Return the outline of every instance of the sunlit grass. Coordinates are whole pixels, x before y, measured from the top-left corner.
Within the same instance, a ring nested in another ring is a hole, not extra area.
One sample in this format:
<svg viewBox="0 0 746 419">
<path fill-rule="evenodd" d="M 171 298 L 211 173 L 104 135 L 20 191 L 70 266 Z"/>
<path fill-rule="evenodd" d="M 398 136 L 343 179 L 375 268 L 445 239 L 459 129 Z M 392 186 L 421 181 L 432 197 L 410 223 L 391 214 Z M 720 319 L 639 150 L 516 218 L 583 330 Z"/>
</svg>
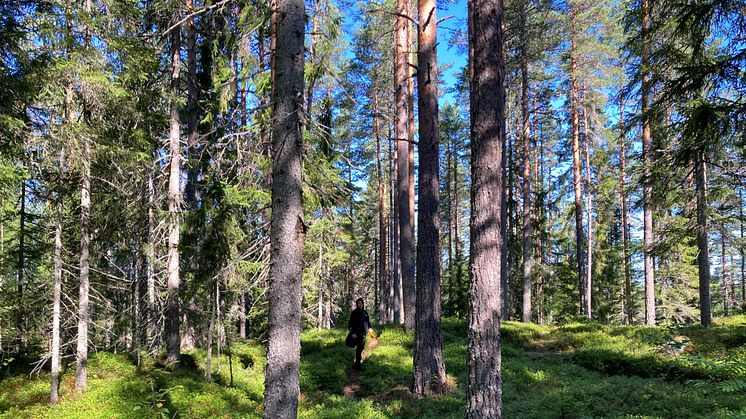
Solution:
<svg viewBox="0 0 746 419">
<path fill-rule="evenodd" d="M 746 316 L 733 316 L 706 329 L 696 326 L 616 327 L 590 323 L 577 323 L 554 327 L 508 322 L 503 324 L 503 389 L 504 417 L 517 418 L 603 417 L 700 418 L 746 417 L 746 388 L 739 387 L 746 378 Z M 89 388 L 83 395 L 74 392 L 74 365 L 68 366 L 62 377 L 60 404 L 48 404 L 49 376 L 44 372 L 37 376 L 16 375 L 0 381 L 0 418 L 151 418 L 176 416 L 194 418 L 225 417 L 260 418 L 266 350 L 258 341 L 232 343 L 233 386 L 230 386 L 229 358 L 224 351 L 221 356 L 221 369 L 217 371 L 217 356 L 212 357 L 213 381 L 208 383 L 204 375 L 206 352 L 200 349 L 187 353 L 196 361 L 197 369 L 163 370 L 154 359 L 143 357 L 139 370 L 128 356 L 100 352 L 91 356 L 89 367 Z M 448 393 L 417 399 L 411 395 L 413 335 L 396 326 L 377 327 L 379 345 L 365 361 L 358 394 L 352 399 L 342 393 L 355 351 L 344 346 L 345 330 L 306 331 L 302 337 L 300 418 L 463 418 L 467 373 L 466 322 L 446 318 L 443 322 L 444 355 L 450 386 Z M 675 336 L 687 338 L 688 345 L 680 356 L 665 355 L 657 350 Z"/>
</svg>

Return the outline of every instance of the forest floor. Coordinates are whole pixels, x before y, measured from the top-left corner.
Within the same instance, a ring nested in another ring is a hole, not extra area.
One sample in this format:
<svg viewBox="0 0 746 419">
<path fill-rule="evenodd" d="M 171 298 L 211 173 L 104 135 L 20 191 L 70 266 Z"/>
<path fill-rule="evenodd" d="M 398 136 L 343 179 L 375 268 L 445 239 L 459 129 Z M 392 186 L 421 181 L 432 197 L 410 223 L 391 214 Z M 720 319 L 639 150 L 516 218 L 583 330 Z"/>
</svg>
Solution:
<svg viewBox="0 0 746 419">
<path fill-rule="evenodd" d="M 719 320 L 710 330 L 695 326 L 644 327 L 640 326 L 605 326 L 594 323 L 580 323 L 551 327 L 508 322 L 503 323 L 503 410 L 505 418 L 657 417 L 700 418 L 746 417 L 746 315 Z M 231 387 L 228 356 L 222 355 L 220 372 L 214 374 L 214 382 L 204 380 L 205 351 L 197 350 L 189 353 L 195 365 L 173 371 L 158 367 L 155 359 L 143 358 L 139 369 L 129 356 L 98 351 L 89 361 L 89 389 L 81 395 L 74 392 L 74 361 L 63 373 L 60 404 L 48 405 L 49 377 L 47 372 L 29 377 L 28 372 L 12 374 L 7 368 L 0 372 L 0 418 L 53 417 L 78 418 L 172 417 L 193 418 L 224 417 L 260 417 L 263 392 L 264 347 L 254 340 L 232 344 L 233 383 Z M 416 400 L 410 393 L 413 337 L 398 327 L 378 327 L 377 347 L 368 353 L 363 372 L 351 378 L 350 370 L 355 350 L 344 346 L 345 330 L 306 331 L 302 336 L 300 418 L 462 418 L 465 401 L 467 339 L 464 321 L 443 320 L 444 354 L 451 392 Z M 355 387 L 352 392 L 344 393 L 351 380 Z"/>
</svg>

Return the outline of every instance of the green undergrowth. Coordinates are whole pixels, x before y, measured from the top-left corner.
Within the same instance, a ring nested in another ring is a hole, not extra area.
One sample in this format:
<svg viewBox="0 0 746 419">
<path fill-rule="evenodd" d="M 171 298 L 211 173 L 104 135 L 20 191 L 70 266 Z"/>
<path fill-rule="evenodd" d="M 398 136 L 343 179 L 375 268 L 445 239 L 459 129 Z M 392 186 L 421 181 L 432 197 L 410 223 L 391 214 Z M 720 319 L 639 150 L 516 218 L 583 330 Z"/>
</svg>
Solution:
<svg viewBox="0 0 746 419">
<path fill-rule="evenodd" d="M 506 418 L 656 417 L 707 418 L 746 417 L 746 316 L 734 316 L 716 323 L 707 330 L 698 326 L 606 326 L 594 323 L 576 323 L 555 327 L 509 322 L 503 323 L 503 411 Z M 49 376 L 10 375 L 0 381 L 0 418 L 159 418 L 260 417 L 263 392 L 264 346 L 255 340 L 232 344 L 232 359 L 222 353 L 219 373 L 213 372 L 213 382 L 205 380 L 205 350 L 187 352 L 190 366 L 172 370 L 162 368 L 154 358 L 142 357 L 139 368 L 131 357 L 103 352 L 92 354 L 89 365 L 89 388 L 83 395 L 74 392 L 74 363 L 63 374 L 60 404 L 48 405 Z M 344 346 L 345 330 L 305 331 L 302 336 L 300 418 L 459 418 L 464 416 L 467 343 L 465 322 L 446 318 L 443 322 L 444 358 L 448 375 L 448 392 L 419 399 L 410 394 L 413 341 L 412 335 L 395 326 L 376 327 L 380 343 L 366 360 L 355 397 L 345 397 L 343 392 L 355 351 Z M 680 354 L 665 353 L 666 345 L 684 349 Z M 214 356 L 211 368 L 215 371 L 218 363 Z M 232 360 L 233 384 L 229 380 Z"/>
</svg>

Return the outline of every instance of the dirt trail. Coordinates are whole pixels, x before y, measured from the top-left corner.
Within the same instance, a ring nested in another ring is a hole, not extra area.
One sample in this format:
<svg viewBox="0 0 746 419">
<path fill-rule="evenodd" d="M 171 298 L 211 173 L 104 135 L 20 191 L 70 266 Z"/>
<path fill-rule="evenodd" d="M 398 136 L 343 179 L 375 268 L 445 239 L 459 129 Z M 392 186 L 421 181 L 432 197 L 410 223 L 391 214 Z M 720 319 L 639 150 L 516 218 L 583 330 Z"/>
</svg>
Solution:
<svg viewBox="0 0 746 419">
<path fill-rule="evenodd" d="M 350 368 L 347 375 L 347 379 L 343 389 L 344 396 L 350 398 L 357 398 L 361 387 L 360 382 L 360 378 L 362 371 L 352 368 Z M 378 345 L 378 341 L 376 337 L 372 337 L 368 343 L 362 354 L 363 365 L 366 359 Z"/>
</svg>

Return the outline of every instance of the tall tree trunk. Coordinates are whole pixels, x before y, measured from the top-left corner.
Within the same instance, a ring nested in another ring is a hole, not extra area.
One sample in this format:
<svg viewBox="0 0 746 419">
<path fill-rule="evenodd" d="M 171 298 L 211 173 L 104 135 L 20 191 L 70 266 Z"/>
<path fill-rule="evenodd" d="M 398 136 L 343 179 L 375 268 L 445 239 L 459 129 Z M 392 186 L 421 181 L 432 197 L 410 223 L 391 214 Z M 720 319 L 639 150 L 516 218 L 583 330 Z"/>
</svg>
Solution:
<svg viewBox="0 0 746 419">
<path fill-rule="evenodd" d="M 181 342 L 180 329 L 179 291 L 180 283 L 180 255 L 179 251 L 181 206 L 181 143 L 179 104 L 180 55 L 181 43 L 180 24 L 171 32 L 171 59 L 172 71 L 170 85 L 171 90 L 169 148 L 170 160 L 168 192 L 168 202 L 169 214 L 168 227 L 169 231 L 167 257 L 167 292 L 165 308 L 165 327 L 167 358 L 168 363 L 179 363 Z M 174 24 L 180 20 L 180 11 L 177 6 L 173 13 L 172 20 Z"/>
<path fill-rule="evenodd" d="M 215 327 L 216 307 L 215 303 L 216 299 L 210 298 L 211 302 L 210 319 L 207 335 L 207 352 L 205 370 L 205 377 L 208 382 L 212 381 L 212 356 L 213 338 Z"/>
<path fill-rule="evenodd" d="M 137 365 L 139 368 L 139 351 L 140 339 L 141 303 L 140 298 L 141 282 L 140 277 L 142 265 L 142 258 L 140 252 L 140 236 L 136 235 L 134 239 L 134 249 L 136 249 L 135 261 L 134 266 L 130 268 L 132 281 L 131 314 L 132 312 L 131 331 L 132 336 L 131 347 L 131 352 L 133 356 L 137 361 Z"/>
<path fill-rule="evenodd" d="M 414 81 L 417 75 L 417 70 L 413 68 L 416 59 L 415 32 L 412 20 L 408 20 L 404 23 L 407 25 L 407 47 L 410 54 L 407 54 L 408 114 L 408 198 L 409 219 L 411 226 L 412 243 L 411 244 L 413 263 L 411 270 L 411 280 L 408 286 L 409 290 L 405 290 L 404 300 L 404 304 L 415 308 L 404 312 L 405 320 L 405 329 L 414 331 L 416 318 L 416 284 L 414 258 L 416 257 L 416 245 L 414 235 L 415 205 L 415 180 L 414 157 L 415 152 L 414 141 L 415 130 L 414 119 L 415 106 L 414 105 Z M 406 0 L 407 12 L 408 16 L 413 16 L 413 11 L 411 0 Z M 407 328 L 407 323 L 411 326 Z"/>
<path fill-rule="evenodd" d="M 264 418 L 297 418 L 299 387 L 300 357 L 300 338 L 302 303 L 301 277 L 303 268 L 302 253 L 306 230 L 303 220 L 302 185 L 302 166 L 303 128 L 301 123 L 304 86 L 304 39 L 305 5 L 302 0 L 277 0 L 276 15 L 277 20 L 276 35 L 275 66 L 272 70 L 275 81 L 273 93 L 272 180 L 272 208 L 269 307 L 269 340 L 265 381 Z"/>
<path fill-rule="evenodd" d="M 418 5 L 420 20 L 418 35 L 418 93 L 420 142 L 419 147 L 419 196 L 417 258 L 416 311 L 416 322 L 413 371 L 414 379 L 413 391 L 416 396 L 423 396 L 435 391 L 441 391 L 445 385 L 445 368 L 443 356 L 440 318 L 441 314 L 441 260 L 440 251 L 439 182 L 439 151 L 437 46 L 437 17 L 435 0 L 419 0 Z"/>
<path fill-rule="evenodd" d="M 619 118 L 620 133 L 619 148 L 620 174 L 619 184 L 620 198 L 622 249 L 622 264 L 624 280 L 623 286 L 622 313 L 624 323 L 630 326 L 633 322 L 633 315 L 631 289 L 631 265 L 629 251 L 629 229 L 627 217 L 626 168 L 626 153 L 625 149 L 626 141 L 626 129 L 624 126 L 624 99 L 620 97 Z"/>
<path fill-rule="evenodd" d="M 378 272 L 379 301 L 378 312 L 378 317 L 379 323 L 385 323 L 387 320 L 387 309 L 389 305 L 388 294 L 390 281 L 389 268 L 387 234 L 387 221 L 388 217 L 385 202 L 386 195 L 382 162 L 381 137 L 379 119 L 379 106 L 377 93 L 374 92 L 373 96 L 374 126 L 374 132 L 376 144 L 376 170 L 378 194 L 378 234 L 379 238 L 378 243 L 379 249 L 378 253 L 379 257 L 378 262 L 379 267 Z"/>
<path fill-rule="evenodd" d="M 312 27 L 309 39 L 310 43 L 307 48 L 309 52 L 309 65 L 311 66 L 315 65 L 317 57 L 316 49 L 319 30 L 319 21 L 318 23 L 320 9 L 319 6 L 319 0 L 313 0 L 313 13 L 311 19 L 311 25 Z M 313 76 L 308 77 L 308 81 L 306 86 L 305 97 L 306 102 L 305 107 L 305 113 L 310 117 L 314 114 L 312 113 L 313 103 L 313 93 L 316 81 L 316 74 L 311 75 Z M 321 129 L 330 129 L 330 127 L 324 127 Z"/>
<path fill-rule="evenodd" d="M 402 299 L 400 303 L 404 309 L 402 313 L 405 329 L 412 330 L 415 324 L 415 265 L 414 222 L 411 217 L 409 193 L 409 126 L 408 103 L 410 94 L 408 77 L 409 71 L 408 67 L 409 43 L 407 14 L 410 8 L 408 4 L 410 0 L 397 0 L 394 34 L 395 38 L 395 54 L 394 81 L 395 137 L 397 153 L 397 201 L 399 240 L 399 252 L 401 267 L 401 277 Z"/>
<path fill-rule="evenodd" d="M 643 178 L 644 234 L 644 265 L 645 287 L 645 325 L 656 325 L 655 306 L 654 269 L 653 244 L 654 238 L 652 211 L 653 204 L 652 199 L 652 144 L 650 120 L 650 94 L 651 90 L 650 69 L 649 35 L 650 15 L 648 0 L 642 0 L 642 47 L 641 62 L 642 72 L 641 92 L 642 130 Z"/>
<path fill-rule="evenodd" d="M 554 259 L 551 257 L 555 255 L 552 249 L 552 238 L 554 234 L 554 211 L 551 203 L 547 207 L 548 216 L 547 219 L 547 249 L 546 253 L 547 275 L 547 286 L 551 284 L 554 277 Z M 552 310 L 547 310 L 547 317 L 548 321 L 552 320 Z M 551 295 L 547 299 L 547 306 L 551 301 Z"/>
<path fill-rule="evenodd" d="M 392 308 L 393 322 L 397 324 L 402 324 L 404 320 L 402 314 L 403 299 L 402 298 L 401 265 L 400 226 L 399 219 L 401 214 L 399 204 L 400 200 L 399 189 L 400 182 L 398 181 L 399 173 L 399 152 L 397 143 L 392 151 L 393 153 L 392 158 L 393 168 L 391 176 L 392 185 L 391 186 L 391 234 L 391 261 L 393 265 L 391 269 L 392 275 L 392 298 L 391 296 Z"/>
<path fill-rule="evenodd" d="M 83 170 L 81 182 L 81 241 L 80 258 L 78 324 L 76 365 L 76 391 L 84 391 L 87 384 L 87 362 L 89 290 L 89 240 L 90 194 L 90 145 L 89 140 L 84 134 L 82 138 L 83 146 Z"/>
<path fill-rule="evenodd" d="M 61 342 L 60 331 L 62 279 L 63 270 L 62 241 L 63 217 L 63 197 L 65 145 L 60 148 L 60 153 L 58 166 L 57 213 L 54 248 L 54 279 L 53 302 L 51 373 L 51 380 L 50 403 L 57 403 L 59 399 L 59 379 L 61 362 L 60 351 Z M 74 87 L 72 77 L 65 86 L 64 120 L 69 129 L 74 121 Z M 70 49 L 73 38 L 72 5 L 72 0 L 67 0 L 65 10 L 66 35 L 67 41 L 66 56 L 70 56 Z"/>
<path fill-rule="evenodd" d="M 740 216 L 741 244 L 739 247 L 741 254 L 741 309 L 746 311 L 746 258 L 743 256 L 746 256 L 746 252 L 744 252 L 744 248 L 746 245 L 743 240 L 743 225 L 744 221 L 743 212 L 743 185 L 738 191 L 739 200 L 738 203 L 738 211 Z"/>
<path fill-rule="evenodd" d="M 323 243 L 323 234 L 320 238 L 319 243 L 320 243 L 319 247 L 318 268 L 317 272 L 319 280 L 318 285 L 318 298 L 317 307 L 318 311 L 317 316 L 317 329 L 323 329 L 323 313 L 324 315 L 323 307 L 324 302 L 323 281 L 322 277 L 323 275 L 323 246 L 320 244 Z"/>
<path fill-rule="evenodd" d="M 196 207 L 197 197 L 197 189 L 196 185 L 198 173 L 199 172 L 197 151 L 199 135 L 199 117 L 197 105 L 199 98 L 199 94 L 197 74 L 197 47 L 196 42 L 197 34 L 193 15 L 194 9 L 194 0 L 186 0 L 185 5 L 185 12 L 188 17 L 185 22 L 187 57 L 187 99 L 186 103 L 187 129 L 187 148 L 188 152 L 186 165 L 187 169 L 187 179 L 184 193 L 186 202 L 190 208 Z"/>
<path fill-rule="evenodd" d="M 584 144 L 585 163 L 586 171 L 585 177 L 586 195 L 586 213 L 588 225 L 587 228 L 587 249 L 586 290 L 586 296 L 585 300 L 586 304 L 585 310 L 591 318 L 592 308 L 592 273 L 593 241 L 592 197 L 591 166 L 590 155 L 591 139 L 589 134 L 588 115 L 588 106 L 587 103 L 583 110 Z M 586 93 L 586 89 L 584 89 L 584 101 L 587 102 Z"/>
<path fill-rule="evenodd" d="M 470 293 L 468 339 L 468 375 L 465 418 L 502 418 L 502 399 L 500 320 L 501 302 L 501 277 L 505 275 L 503 258 L 505 231 L 501 224 L 504 207 L 504 188 L 503 155 L 505 114 L 503 4 L 502 0 L 469 0 L 468 5 L 469 46 L 471 55 L 470 100 L 472 151 L 472 176 L 470 234 Z"/>
<path fill-rule="evenodd" d="M 503 172 L 504 182 L 504 199 L 501 225 L 504 231 L 503 253 L 501 263 L 503 264 L 502 271 L 505 274 L 501 276 L 502 310 L 503 316 L 502 320 L 511 320 L 510 301 L 511 303 L 510 273 L 513 266 L 513 249 L 511 248 L 514 238 L 514 228 L 515 220 L 513 219 L 514 203 L 513 186 L 514 182 L 513 161 L 514 156 L 513 151 L 513 136 L 504 136 Z M 510 107 L 510 103 L 506 106 Z"/>
<path fill-rule="evenodd" d="M 454 212 L 452 196 L 452 183 L 451 178 L 452 156 L 452 146 L 453 140 L 450 140 L 446 145 L 446 163 L 445 176 L 446 180 L 445 184 L 446 202 L 447 218 L 446 216 L 447 240 L 447 265 L 449 269 L 452 267 L 453 259 L 453 214 Z"/>
<path fill-rule="evenodd" d="M 545 205 L 544 190 L 544 148 L 543 135 L 540 134 L 538 128 L 538 116 L 535 112 L 533 116 L 534 156 L 534 174 L 535 196 L 533 207 L 533 219 L 539 231 L 534 231 L 534 257 L 533 266 L 541 267 L 545 244 L 543 235 L 544 221 L 542 217 L 542 209 Z M 545 269 L 540 268 L 537 273 L 536 296 L 536 318 L 537 324 L 544 325 L 544 299 Z M 533 108 L 536 113 L 537 105 L 537 101 L 536 94 L 533 95 Z"/>
<path fill-rule="evenodd" d="M 591 314 L 587 309 L 588 306 L 586 289 L 587 283 L 586 275 L 587 273 L 585 243 L 583 221 L 582 181 L 581 172 L 581 168 L 579 122 L 579 88 L 577 74 L 578 70 L 577 66 L 576 47 L 576 35 L 573 31 L 571 42 L 571 113 L 572 135 L 574 203 L 576 239 L 577 265 L 579 290 L 581 303 L 580 314 L 590 318 Z M 572 25 L 574 26 L 577 11 L 573 9 L 571 13 Z"/>
<path fill-rule="evenodd" d="M 537 101 L 535 92 L 533 100 L 533 104 L 534 114 L 533 118 L 534 152 L 534 206 L 533 210 L 534 220 L 538 229 L 534 234 L 534 266 L 542 266 L 546 246 L 546 238 L 543 231 L 546 227 L 543 210 L 547 203 L 545 195 L 544 180 L 546 176 L 544 173 L 544 135 L 540 131 Z M 544 287 L 546 283 L 546 268 L 542 267 L 537 274 L 536 295 L 536 323 L 544 325 Z"/>
<path fill-rule="evenodd" d="M 721 233 L 721 268 L 722 278 L 724 313 L 724 317 L 729 315 L 730 292 L 729 287 L 729 277 L 727 263 L 726 231 L 727 224 L 723 223 Z M 735 306 L 731 308 L 735 309 Z"/>
<path fill-rule="evenodd" d="M 527 9 L 528 5 L 524 3 L 520 13 L 522 26 L 521 33 L 521 45 L 520 50 L 521 72 L 522 152 L 523 159 L 522 164 L 523 174 L 522 193 L 523 197 L 522 226 L 523 275 L 522 310 L 522 322 L 531 322 L 532 316 L 532 249 L 531 242 L 532 238 L 531 213 L 531 182 L 530 141 L 530 126 L 528 68 L 527 45 Z"/>
<path fill-rule="evenodd" d="M 87 383 L 87 363 L 88 325 L 89 315 L 88 311 L 89 301 L 89 241 L 90 195 L 90 167 L 91 163 L 90 152 L 90 138 L 85 134 L 81 136 L 83 154 L 82 159 L 81 192 L 81 241 L 80 258 L 78 322 L 76 366 L 76 390 L 80 392 L 85 390 Z M 92 34 L 90 24 L 86 23 L 84 29 L 84 46 L 86 50 L 90 48 Z M 91 0 L 86 0 L 84 4 L 84 11 L 87 18 L 92 18 L 92 7 Z M 84 120 L 88 122 L 90 115 L 88 104 L 83 103 Z"/>
<path fill-rule="evenodd" d="M 17 295 L 16 328 L 17 332 L 15 353 L 20 353 L 25 343 L 25 323 L 26 319 L 25 308 L 25 304 L 23 300 L 24 292 L 25 268 L 25 238 L 26 234 L 25 230 L 26 226 L 26 179 L 24 178 L 21 182 L 20 207 L 19 216 L 19 243 L 17 263 L 17 274 L 18 278 L 17 287 Z"/>
<path fill-rule="evenodd" d="M 248 339 L 247 315 L 248 317 L 247 306 L 246 301 L 248 297 L 248 293 L 243 293 L 238 297 L 239 313 L 239 322 L 238 326 L 239 336 L 240 339 Z"/>
<path fill-rule="evenodd" d="M 157 330 L 158 316 L 156 312 L 156 307 L 155 296 L 156 292 L 155 285 L 155 265 L 156 261 L 155 252 L 156 243 L 155 232 L 155 197 L 154 172 L 155 168 L 150 169 L 148 179 L 148 207 L 147 211 L 148 225 L 147 268 L 147 287 L 148 309 L 148 339 L 151 350 L 158 346 L 154 341 L 157 335 Z"/>
<path fill-rule="evenodd" d="M 396 220 L 397 211 L 396 200 L 394 191 L 396 188 L 396 165 L 395 148 L 391 130 L 389 128 L 388 137 L 393 140 L 388 142 L 388 205 L 389 211 L 387 220 L 389 233 L 388 238 L 388 257 L 390 277 L 388 286 L 387 295 L 388 306 L 387 307 L 387 320 L 389 323 L 398 322 L 398 317 L 394 316 L 398 306 L 395 288 L 398 284 L 398 267 L 399 267 L 397 250 L 398 244 L 398 239 L 397 232 L 398 228 Z"/>
<path fill-rule="evenodd" d="M 697 257 L 699 276 L 699 292 L 700 302 L 701 324 L 706 327 L 710 325 L 712 317 L 711 312 L 710 285 L 710 269 L 707 219 L 707 179 L 706 166 L 704 152 L 700 152 L 695 167 L 696 174 L 697 212 L 697 218 L 696 231 L 698 251 Z"/>
<path fill-rule="evenodd" d="M 63 145 L 60 151 L 58 170 L 57 203 L 57 214 L 55 230 L 54 253 L 54 275 L 53 298 L 52 344 L 51 347 L 51 380 L 50 403 L 57 403 L 59 399 L 60 349 L 60 330 L 62 275 L 63 264 L 62 255 L 63 201 L 63 192 L 62 188 L 64 175 L 64 159 L 65 149 Z M 67 85 L 66 105 L 67 105 L 72 98 L 72 84 Z M 66 113 L 72 111 L 66 106 Z"/>
<path fill-rule="evenodd" d="M 457 258 L 459 258 L 461 254 L 460 227 L 460 201 L 459 197 L 458 162 L 458 148 L 456 142 L 453 145 L 452 159 L 453 171 L 453 178 L 451 187 L 452 189 L 452 196 L 453 226 L 454 248 L 454 253 Z"/>
</svg>

